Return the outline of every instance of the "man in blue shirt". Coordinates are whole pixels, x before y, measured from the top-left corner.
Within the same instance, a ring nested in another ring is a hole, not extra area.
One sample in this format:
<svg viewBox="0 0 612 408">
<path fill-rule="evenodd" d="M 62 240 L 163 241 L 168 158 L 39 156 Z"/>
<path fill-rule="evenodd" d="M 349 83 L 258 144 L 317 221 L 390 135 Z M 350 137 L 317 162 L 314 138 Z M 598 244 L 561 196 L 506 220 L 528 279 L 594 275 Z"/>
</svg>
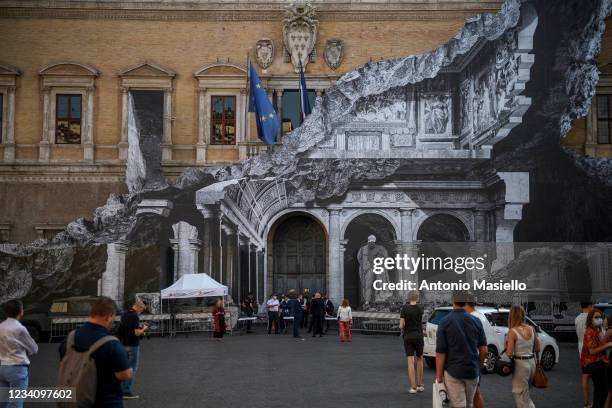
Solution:
<svg viewBox="0 0 612 408">
<path fill-rule="evenodd" d="M 475 317 L 467 313 L 463 308 L 466 303 L 466 295 L 462 292 L 453 292 L 453 310 L 440 323 L 437 331 L 436 354 L 436 382 L 445 384 L 450 402 L 452 408 L 472 408 L 474 397 L 479 380 L 480 373 L 487 351 L 487 341 L 481 322 Z"/>
<path fill-rule="evenodd" d="M 95 408 L 123 408 L 123 403 L 121 382 L 131 378 L 132 372 L 126 351 L 118 340 L 114 340 L 105 343 L 91 355 L 96 364 L 97 376 L 97 382 Z M 89 349 L 95 342 L 103 337 L 112 335 L 110 331 L 116 311 L 115 304 L 110 298 L 102 297 L 92 307 L 88 321 L 74 332 L 74 346 L 77 351 L 83 352 Z M 66 339 L 60 346 L 60 357 L 63 358 L 66 353 Z"/>
<path fill-rule="evenodd" d="M 289 295 L 290 300 L 288 302 L 288 307 L 290 311 L 290 314 L 293 318 L 293 338 L 301 338 L 299 334 L 299 330 L 303 316 L 303 310 L 302 305 L 299 298 L 295 294 L 294 292 Z"/>
</svg>

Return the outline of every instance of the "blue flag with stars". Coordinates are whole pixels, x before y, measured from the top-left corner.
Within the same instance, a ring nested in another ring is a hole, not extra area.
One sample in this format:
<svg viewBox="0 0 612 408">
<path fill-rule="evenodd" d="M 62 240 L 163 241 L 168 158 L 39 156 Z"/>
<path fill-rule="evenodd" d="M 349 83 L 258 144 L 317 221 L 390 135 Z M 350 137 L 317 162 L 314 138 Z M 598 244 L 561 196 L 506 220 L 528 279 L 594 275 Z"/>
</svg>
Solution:
<svg viewBox="0 0 612 408">
<path fill-rule="evenodd" d="M 249 67 L 250 77 L 250 111 L 255 112 L 256 118 L 258 136 L 265 144 L 270 145 L 274 144 L 280 128 L 279 119 L 256 72 L 251 62 Z"/>
</svg>

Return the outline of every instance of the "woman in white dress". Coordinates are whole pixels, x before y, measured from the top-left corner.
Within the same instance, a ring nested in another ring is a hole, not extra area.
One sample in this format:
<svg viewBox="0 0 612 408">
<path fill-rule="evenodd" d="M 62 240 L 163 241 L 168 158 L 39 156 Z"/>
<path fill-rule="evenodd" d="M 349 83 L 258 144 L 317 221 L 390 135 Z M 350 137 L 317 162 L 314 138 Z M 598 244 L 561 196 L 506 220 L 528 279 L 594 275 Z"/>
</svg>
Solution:
<svg viewBox="0 0 612 408">
<path fill-rule="evenodd" d="M 512 391 L 517 408 L 534 408 L 535 406 L 530 396 L 530 386 L 535 373 L 536 365 L 536 355 L 540 350 L 540 343 L 534 328 L 525 322 L 525 311 L 521 306 L 513 305 L 510 310 L 508 320 L 508 325 L 509 329 L 506 344 L 506 354 L 510 357 L 514 359 L 514 370 L 512 376 Z"/>
</svg>

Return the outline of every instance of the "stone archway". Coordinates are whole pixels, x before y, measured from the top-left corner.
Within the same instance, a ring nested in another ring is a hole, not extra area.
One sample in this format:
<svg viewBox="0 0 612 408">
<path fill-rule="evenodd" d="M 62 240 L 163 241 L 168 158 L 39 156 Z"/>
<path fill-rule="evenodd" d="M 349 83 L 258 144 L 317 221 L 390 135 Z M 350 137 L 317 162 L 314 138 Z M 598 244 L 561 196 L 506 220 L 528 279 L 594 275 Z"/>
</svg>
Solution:
<svg viewBox="0 0 612 408">
<path fill-rule="evenodd" d="M 327 236 L 324 228 L 315 218 L 304 212 L 292 212 L 278 219 L 271 228 L 268 237 L 268 263 L 267 268 L 268 272 L 268 283 L 271 293 L 286 293 L 290 290 L 294 290 L 300 293 L 307 291 L 313 293 L 317 291 L 324 293 L 327 289 Z"/>
<path fill-rule="evenodd" d="M 426 257 L 436 258 L 439 257 L 443 259 L 447 257 L 463 257 L 469 254 L 469 247 L 470 235 L 467 226 L 458 218 L 452 215 L 443 213 L 439 213 L 430 216 L 421 223 L 417 232 L 417 240 L 420 241 L 419 248 L 419 253 Z M 430 280 L 456 281 L 462 278 L 462 275 L 449 271 L 437 268 L 432 268 L 419 274 L 419 278 L 426 278 Z"/>
<path fill-rule="evenodd" d="M 394 256 L 397 251 L 397 234 L 394 227 L 389 220 L 379 214 L 371 213 L 366 213 L 357 216 L 349 222 L 345 230 L 343 239 L 345 240 L 344 263 L 344 297 L 348 299 L 351 305 L 356 306 L 363 304 L 362 293 L 362 283 L 360 280 L 360 268 L 357 256 L 360 248 L 367 244 L 368 236 L 372 235 L 376 236 L 376 243 L 382 246 L 386 249 L 388 256 Z M 395 279 L 395 276 L 389 276 L 390 279 Z"/>
<path fill-rule="evenodd" d="M 423 221 L 418 230 L 417 235 L 417 240 L 424 242 L 462 242 L 470 240 L 469 230 L 463 222 L 455 216 L 448 214 L 441 213 L 432 215 Z"/>
</svg>

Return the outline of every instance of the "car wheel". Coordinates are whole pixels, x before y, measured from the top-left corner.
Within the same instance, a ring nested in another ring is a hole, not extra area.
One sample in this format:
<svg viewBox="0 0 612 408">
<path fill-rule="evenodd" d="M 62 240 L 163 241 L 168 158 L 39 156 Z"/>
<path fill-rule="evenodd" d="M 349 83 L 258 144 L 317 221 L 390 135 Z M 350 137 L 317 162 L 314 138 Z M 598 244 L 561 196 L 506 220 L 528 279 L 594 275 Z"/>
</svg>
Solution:
<svg viewBox="0 0 612 408">
<path fill-rule="evenodd" d="M 556 357 L 555 352 L 553 348 L 549 346 L 545 348 L 541 354 L 540 361 L 540 362 L 542 366 L 545 371 L 551 371 L 555 364 L 555 359 Z"/>
<path fill-rule="evenodd" d="M 495 364 L 498 357 L 498 353 L 496 348 L 492 346 L 488 346 L 488 350 L 485 359 L 484 364 L 483 373 L 488 374 L 494 373 L 495 369 Z"/>
<path fill-rule="evenodd" d="M 436 366 L 435 359 L 434 357 L 424 357 L 427 367 L 431 369 L 435 369 Z"/>
<path fill-rule="evenodd" d="M 26 328 L 33 340 L 38 343 L 39 342 L 41 337 L 41 333 L 37 326 L 31 325 L 27 325 L 26 323 Z"/>
</svg>

